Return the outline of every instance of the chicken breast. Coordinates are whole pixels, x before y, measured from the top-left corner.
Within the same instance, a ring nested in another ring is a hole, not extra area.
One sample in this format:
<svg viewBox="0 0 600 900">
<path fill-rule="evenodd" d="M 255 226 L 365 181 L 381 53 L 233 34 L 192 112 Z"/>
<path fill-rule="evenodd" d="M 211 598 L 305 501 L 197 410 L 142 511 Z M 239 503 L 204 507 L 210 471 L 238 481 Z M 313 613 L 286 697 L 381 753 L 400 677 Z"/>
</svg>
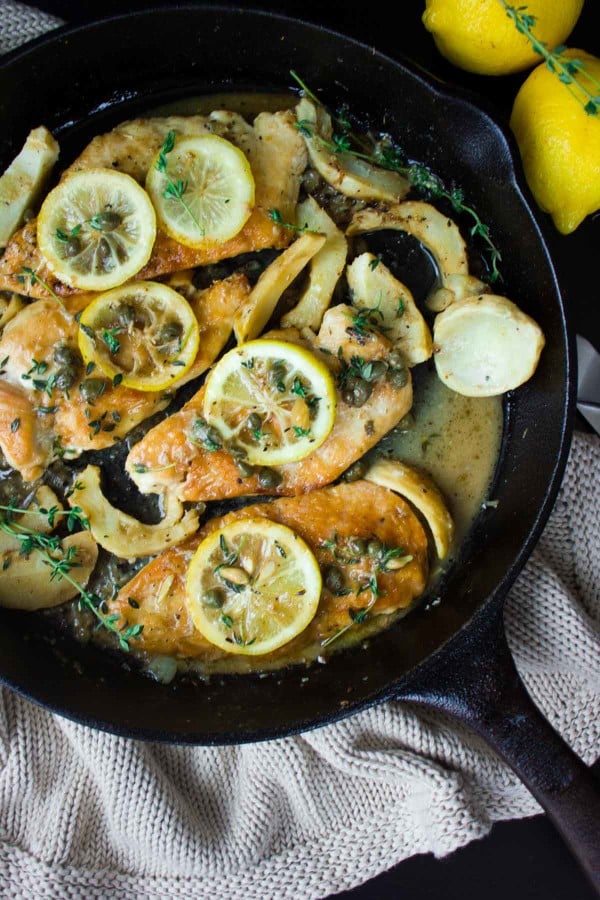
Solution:
<svg viewBox="0 0 600 900">
<path fill-rule="evenodd" d="M 289 229 L 275 224 L 268 214 L 270 209 L 279 209 L 283 221 L 294 222 L 301 177 L 308 161 L 305 144 L 294 125 L 295 119 L 292 111 L 258 114 L 252 127 L 239 115 L 226 111 L 219 111 L 206 116 L 150 118 L 125 122 L 106 134 L 95 137 L 78 158 L 63 174 L 63 178 L 74 172 L 92 168 L 109 168 L 124 172 L 144 185 L 147 172 L 168 133 L 173 130 L 179 135 L 209 132 L 222 136 L 238 146 L 248 158 L 255 180 L 255 208 L 240 233 L 227 242 L 200 249 L 186 247 L 159 230 L 150 261 L 136 276 L 145 280 L 192 267 L 209 264 L 244 253 L 287 246 L 294 233 Z M 48 293 L 39 281 L 21 283 L 18 279 L 24 267 L 30 268 L 62 298 L 78 293 L 76 289 L 61 283 L 46 265 L 37 247 L 36 221 L 32 220 L 10 240 L 0 261 L 0 290 L 14 291 L 38 298 L 48 298 Z"/>
<path fill-rule="evenodd" d="M 74 315 L 90 301 L 90 294 L 67 300 L 67 311 L 54 300 L 38 300 L 26 306 L 6 326 L 0 340 L 0 359 L 3 363 L 0 375 L 0 447 L 10 465 L 19 471 L 26 481 L 34 480 L 58 457 L 75 458 L 86 450 L 98 450 L 110 446 L 142 421 L 166 407 L 172 398 L 172 392 L 144 392 L 113 384 L 96 370 L 85 373 L 77 345 L 78 326 Z M 249 295 L 250 287 L 244 275 L 234 275 L 201 292 L 188 285 L 187 297 L 199 321 L 201 340 L 195 363 L 179 385 L 201 374 L 217 357 L 232 333 L 234 313 Z M 80 360 L 75 379 L 67 390 L 61 380 L 65 352 L 71 352 L 75 361 Z M 88 379 L 101 380 L 102 392 L 96 399 L 86 400 L 80 387 Z"/>
<path fill-rule="evenodd" d="M 319 448 L 302 460 L 278 467 L 283 480 L 277 489 L 260 486 L 257 474 L 242 479 L 232 456 L 225 450 L 208 451 L 191 439 L 194 422 L 203 415 L 204 387 L 180 411 L 151 429 L 141 441 L 132 448 L 126 463 L 127 470 L 142 492 L 174 492 L 178 498 L 188 501 L 209 501 L 251 494 L 271 494 L 292 495 L 307 492 L 331 483 L 381 439 L 412 407 L 412 384 L 407 373 L 407 384 L 398 388 L 384 378 L 377 381 L 368 400 L 360 407 L 348 405 L 339 393 L 335 422 L 331 433 Z M 385 337 L 374 331 L 356 332 L 351 324 L 352 310 L 341 305 L 329 310 L 324 317 L 318 337 L 312 336 L 312 344 L 293 329 L 271 332 L 267 336 L 302 344 L 318 352 L 327 366 L 338 376 L 342 365 L 357 357 L 366 361 L 387 356 L 391 345 Z"/>
<path fill-rule="evenodd" d="M 428 573 L 427 537 L 419 521 L 406 502 L 393 492 L 365 481 L 342 484 L 293 498 L 279 499 L 270 503 L 257 503 L 208 521 L 194 537 L 162 554 L 139 571 L 108 604 L 108 613 L 118 613 L 128 625 L 144 625 L 136 647 L 149 653 L 198 658 L 217 669 L 225 658 L 240 666 L 248 666 L 247 658 L 233 657 L 207 641 L 193 626 L 185 601 L 185 580 L 190 559 L 202 539 L 211 532 L 239 519 L 261 517 L 286 525 L 303 538 L 315 555 L 322 570 L 338 562 L 324 543 L 354 536 L 367 539 L 377 538 L 389 548 L 399 549 L 414 558 L 404 567 L 392 572 L 381 572 L 376 561 L 365 555 L 357 563 L 343 567 L 349 594 L 336 595 L 324 586 L 316 616 L 305 631 L 285 646 L 259 658 L 261 668 L 267 668 L 269 663 L 301 661 L 310 650 L 351 622 L 349 611 L 366 608 L 372 598 L 371 591 L 359 589 L 375 575 L 379 594 L 371 615 L 386 614 L 408 607 L 426 588 Z"/>
</svg>

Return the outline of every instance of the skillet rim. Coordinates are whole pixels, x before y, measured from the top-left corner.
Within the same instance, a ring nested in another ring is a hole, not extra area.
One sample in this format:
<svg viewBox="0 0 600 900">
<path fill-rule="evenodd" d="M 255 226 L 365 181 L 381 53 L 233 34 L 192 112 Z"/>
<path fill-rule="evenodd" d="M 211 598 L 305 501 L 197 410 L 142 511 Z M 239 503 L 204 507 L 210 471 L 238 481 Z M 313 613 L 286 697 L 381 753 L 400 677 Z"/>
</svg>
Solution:
<svg viewBox="0 0 600 900">
<path fill-rule="evenodd" d="M 558 451 L 551 474 L 546 483 L 546 494 L 531 525 L 512 562 L 492 591 L 473 608 L 457 630 L 414 666 L 389 682 L 386 686 L 311 719 L 297 722 L 291 727 L 264 728 L 241 735 L 229 732 L 209 733 L 187 732 L 183 735 L 152 728 L 119 725 L 92 715 L 82 715 L 66 710 L 58 704 L 40 698 L 10 682 L 0 672 L 0 683 L 42 707 L 78 723 L 121 736 L 164 743 L 222 745 L 277 739 L 331 724 L 386 700 L 400 696 L 405 688 L 419 679 L 420 674 L 431 668 L 447 648 L 473 627 L 475 620 L 486 614 L 497 601 L 501 603 L 525 564 L 539 538 L 554 505 L 566 466 L 573 427 L 576 384 L 574 334 L 557 272 L 549 250 L 551 225 L 542 218 L 530 196 L 525 180 L 516 143 L 490 101 L 460 86 L 449 84 L 399 52 L 394 58 L 346 34 L 307 20 L 255 8 L 213 6 L 177 3 L 169 6 L 158 4 L 149 8 L 99 19 L 82 25 L 59 26 L 0 57 L 0 71 L 65 37 L 74 37 L 97 27 L 151 17 L 161 13 L 223 13 L 230 16 L 261 17 L 287 25 L 300 26 L 334 37 L 349 46 L 355 46 L 418 82 L 437 97 L 464 104 L 492 128 L 495 140 L 503 145 L 508 172 L 508 183 L 529 218 L 555 294 L 565 352 L 565 367 L 561 382 L 565 390 Z"/>
</svg>

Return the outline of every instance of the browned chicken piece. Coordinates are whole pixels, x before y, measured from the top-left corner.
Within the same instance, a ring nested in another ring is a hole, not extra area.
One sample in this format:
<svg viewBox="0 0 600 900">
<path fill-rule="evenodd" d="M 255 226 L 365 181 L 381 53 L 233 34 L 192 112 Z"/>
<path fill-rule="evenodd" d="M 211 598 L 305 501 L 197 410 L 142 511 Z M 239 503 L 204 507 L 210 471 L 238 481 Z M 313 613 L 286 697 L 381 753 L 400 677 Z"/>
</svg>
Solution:
<svg viewBox="0 0 600 900">
<path fill-rule="evenodd" d="M 26 481 L 36 480 L 57 457 L 74 458 L 86 450 L 98 450 L 110 446 L 142 421 L 168 405 L 172 392 L 144 392 L 113 384 L 96 369 L 86 374 L 78 352 L 77 337 L 78 325 L 73 315 L 90 301 L 92 295 L 80 295 L 67 301 L 67 312 L 54 300 L 38 300 L 28 305 L 7 324 L 0 340 L 0 359 L 3 363 L 0 379 L 0 447 L 10 465 L 21 473 Z M 232 333 L 234 313 L 249 294 L 250 287 L 244 275 L 234 275 L 202 291 L 188 288 L 187 296 L 200 324 L 200 344 L 195 363 L 180 384 L 199 375 L 216 359 Z M 72 384 L 67 389 L 63 380 L 65 370 L 79 361 Z M 96 397 L 91 396 L 96 388 L 102 392 Z"/>
<path fill-rule="evenodd" d="M 208 451 L 192 440 L 192 429 L 197 419 L 203 416 L 204 387 L 177 413 L 155 426 L 130 452 L 125 467 L 142 492 L 174 492 L 180 499 L 188 501 L 209 501 L 251 494 L 271 494 L 292 495 L 307 492 L 331 483 L 371 448 L 406 415 L 412 405 L 412 384 L 407 373 L 407 384 L 398 388 L 384 378 L 376 382 L 368 400 L 360 407 L 348 405 L 339 393 L 334 427 L 323 444 L 306 458 L 277 468 L 283 479 L 277 489 L 261 486 L 257 473 L 242 479 L 232 456 L 225 450 Z M 267 336 L 302 344 L 321 353 L 323 361 L 337 376 L 342 365 L 338 356 L 340 350 L 345 364 L 358 355 L 366 361 L 387 356 L 391 345 L 385 337 L 375 331 L 362 334 L 354 329 L 351 323 L 355 311 L 341 304 L 327 311 L 318 338 L 312 337 L 313 346 L 293 329 L 270 332 Z"/>
<path fill-rule="evenodd" d="M 169 549 L 147 565 L 121 589 L 115 600 L 109 603 L 109 613 L 119 613 L 128 625 L 144 625 L 137 647 L 151 654 L 167 654 L 182 657 L 195 657 L 217 669 L 226 657 L 242 667 L 248 665 L 247 657 L 233 657 L 210 643 L 194 628 L 185 603 L 185 580 L 190 559 L 201 540 L 211 532 L 239 519 L 261 517 L 286 525 L 303 538 L 315 555 L 322 570 L 338 562 L 323 543 L 335 540 L 339 547 L 351 536 L 367 539 L 377 538 L 390 549 L 401 548 L 403 553 L 413 557 L 411 562 L 395 571 L 382 572 L 376 560 L 364 555 L 358 563 L 344 566 L 344 574 L 350 593 L 338 597 L 324 586 L 316 616 L 306 630 L 286 645 L 260 658 L 261 669 L 279 661 L 301 661 L 309 650 L 350 623 L 349 610 L 364 609 L 373 598 L 370 590 L 360 590 L 375 574 L 379 593 L 371 615 L 389 613 L 406 608 L 425 590 L 428 574 L 427 537 L 419 521 L 406 502 L 393 492 L 365 481 L 325 488 L 302 496 L 254 504 L 208 521 L 196 535 L 174 548 Z"/>
<path fill-rule="evenodd" d="M 91 168 L 111 168 L 130 175 L 143 185 L 153 159 L 170 130 L 180 134 L 216 133 L 237 145 L 247 155 L 255 180 L 255 208 L 240 233 L 229 241 L 198 249 L 186 247 L 159 230 L 150 261 L 135 277 L 147 280 L 161 275 L 234 257 L 243 253 L 287 246 L 294 235 L 290 229 L 277 225 L 268 214 L 272 208 L 280 211 L 283 221 L 294 222 L 301 177 L 307 162 L 305 143 L 294 126 L 295 117 L 292 111 L 259 114 L 251 127 L 240 115 L 221 110 L 206 116 L 152 118 L 125 122 L 108 133 L 95 137 L 80 156 L 63 174 L 63 178 L 73 172 Z M 46 298 L 50 295 L 39 281 L 26 278 L 24 284 L 18 280 L 24 267 L 34 270 L 39 278 L 47 283 L 58 296 L 65 297 L 77 294 L 78 290 L 61 283 L 46 265 L 37 247 L 36 221 L 32 220 L 11 239 L 0 262 L 0 289 L 25 293 L 31 297 Z"/>
</svg>

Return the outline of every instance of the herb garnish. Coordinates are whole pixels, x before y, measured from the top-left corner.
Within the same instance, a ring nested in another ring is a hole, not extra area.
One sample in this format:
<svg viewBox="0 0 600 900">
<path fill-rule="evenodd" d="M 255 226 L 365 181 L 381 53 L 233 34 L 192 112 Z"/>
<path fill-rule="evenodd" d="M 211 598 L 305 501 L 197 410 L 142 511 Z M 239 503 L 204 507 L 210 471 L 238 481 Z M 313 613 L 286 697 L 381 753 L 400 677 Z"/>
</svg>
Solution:
<svg viewBox="0 0 600 900">
<path fill-rule="evenodd" d="M 168 173 L 167 166 L 168 166 L 167 155 L 173 150 L 175 142 L 175 131 L 170 131 L 167 135 L 162 145 L 156 165 L 156 169 L 164 176 L 167 182 L 167 186 L 163 192 L 164 199 L 172 199 L 181 203 L 186 212 L 194 224 L 198 229 L 201 235 L 205 233 L 203 228 L 197 220 L 189 206 L 184 199 L 184 195 L 188 187 L 188 181 L 180 179 L 173 181 Z"/>
<path fill-rule="evenodd" d="M 79 592 L 79 608 L 88 607 L 98 620 L 98 627 L 104 627 L 117 636 L 121 650 L 129 651 L 129 639 L 140 637 L 144 625 L 128 626 L 126 622 L 120 629 L 116 624 L 120 617 L 118 613 L 106 615 L 101 611 L 102 599 L 94 593 L 86 591 L 70 573 L 81 564 L 77 561 L 78 547 L 72 546 L 65 550 L 60 537 L 43 533 L 30 528 L 15 520 L 15 515 L 23 513 L 29 514 L 34 513 L 45 517 L 52 528 L 57 516 L 66 516 L 67 530 L 72 533 L 78 524 L 89 530 L 89 524 L 80 507 L 73 507 L 70 511 L 61 510 L 57 507 L 33 509 L 22 509 L 13 504 L 7 506 L 0 506 L 4 513 L 0 518 L 0 529 L 20 542 L 20 555 L 28 556 L 35 551 L 50 570 L 49 581 L 65 579 Z"/>
<path fill-rule="evenodd" d="M 588 72 L 583 61 L 575 58 L 571 59 L 565 56 L 566 45 L 560 45 L 550 50 L 547 44 L 536 37 L 531 29 L 537 25 L 537 17 L 526 12 L 527 6 L 514 7 L 503 0 L 499 0 L 509 18 L 514 22 L 516 29 L 530 41 L 533 50 L 543 58 L 549 71 L 557 76 L 560 82 L 566 85 L 571 94 L 580 102 L 588 115 L 597 115 L 600 111 L 600 82 Z M 593 86 L 596 93 L 590 92 L 576 76 L 584 75 Z M 573 85 L 577 87 L 584 97 L 579 96 Z"/>
<path fill-rule="evenodd" d="M 108 348 L 111 355 L 117 354 L 120 349 L 120 343 L 116 336 L 117 333 L 120 333 L 121 328 L 114 328 L 112 329 L 104 329 L 101 334 L 102 339 Z"/>
<path fill-rule="evenodd" d="M 321 643 L 323 647 L 328 646 L 355 625 L 363 623 L 368 617 L 377 599 L 382 595 L 379 589 L 377 578 L 378 573 L 388 573 L 399 570 L 413 560 L 413 556 L 405 553 L 404 549 L 400 547 L 392 548 L 377 539 L 347 538 L 341 540 L 337 532 L 334 532 L 333 539 L 322 542 L 321 547 L 328 550 L 341 566 L 352 566 L 368 558 L 375 564 L 375 570 L 364 583 L 360 584 L 352 590 L 335 591 L 336 597 L 355 592 L 357 597 L 366 591 L 370 591 L 372 596 L 367 606 L 359 609 L 350 608 L 348 612 L 351 621 Z"/>
<path fill-rule="evenodd" d="M 283 220 L 281 212 L 275 208 L 271 208 L 268 212 L 269 218 L 279 226 L 304 234 L 310 230 L 308 225 L 300 226 Z"/>
<path fill-rule="evenodd" d="M 449 202 L 455 213 L 468 215 L 473 223 L 470 229 L 471 236 L 480 238 L 486 246 L 489 257 L 489 267 L 488 282 L 493 283 L 502 279 L 497 265 L 501 262 L 501 254 L 491 238 L 489 226 L 484 223 L 474 209 L 465 203 L 464 191 L 456 187 L 449 189 L 438 175 L 432 172 L 429 167 L 421 163 L 409 161 L 399 149 L 389 143 L 385 145 L 378 145 L 370 152 L 356 149 L 356 146 L 364 146 L 357 135 L 350 131 L 348 119 L 339 117 L 333 119 L 341 130 L 333 134 L 331 140 L 327 140 L 316 132 L 314 123 L 308 120 L 301 120 L 296 123 L 297 130 L 305 137 L 315 140 L 324 148 L 335 154 L 346 153 L 380 167 L 400 174 L 407 178 L 413 188 L 427 199 L 440 199 Z M 307 97 L 323 107 L 323 105 L 294 72 L 290 72 Z"/>
<path fill-rule="evenodd" d="M 372 326 L 381 331 L 387 330 L 382 325 L 384 318 L 383 314 L 380 310 L 379 303 L 375 306 L 371 307 L 360 307 L 354 312 L 347 314 L 351 321 L 353 330 L 359 335 L 363 336 L 369 331 Z"/>
<path fill-rule="evenodd" d="M 62 300 L 48 284 L 30 267 L 22 266 L 21 269 L 21 274 L 17 275 L 17 279 L 21 284 L 25 285 L 26 277 L 29 278 L 30 284 L 30 289 L 36 282 L 42 286 L 57 302 L 65 312 L 67 312 L 66 308 Z"/>
<path fill-rule="evenodd" d="M 140 463 L 134 463 L 132 467 L 134 472 L 138 474 L 144 474 L 153 472 L 164 471 L 172 468 L 175 466 L 175 462 L 168 464 L 154 467 L 150 467 Z"/>
</svg>

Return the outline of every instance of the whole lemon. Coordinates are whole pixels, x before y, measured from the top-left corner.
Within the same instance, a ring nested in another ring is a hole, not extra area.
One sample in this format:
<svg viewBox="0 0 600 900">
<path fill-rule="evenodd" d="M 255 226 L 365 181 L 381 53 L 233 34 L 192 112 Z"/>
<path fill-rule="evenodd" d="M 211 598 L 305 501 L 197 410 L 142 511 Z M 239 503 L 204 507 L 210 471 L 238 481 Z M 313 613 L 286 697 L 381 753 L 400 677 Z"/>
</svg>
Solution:
<svg viewBox="0 0 600 900">
<path fill-rule="evenodd" d="M 564 52 L 564 57 L 581 61 L 585 67 L 577 74 L 577 81 L 570 85 L 564 84 L 542 63 L 527 78 L 517 95 L 513 108 L 510 123 L 518 143 L 527 180 L 535 199 L 543 210 L 550 213 L 558 230 L 565 235 L 572 232 L 586 216 L 600 208 L 600 113 L 588 114 L 583 107 L 590 100 L 576 84 L 581 84 L 594 96 L 599 95 L 600 59 L 577 49 Z M 595 86 L 589 76 L 597 81 Z"/>
<path fill-rule="evenodd" d="M 518 31 L 513 21 L 507 14 L 500 0 L 426 0 L 426 9 L 423 15 L 423 23 L 432 34 L 440 52 L 455 65 L 472 72 L 489 75 L 502 75 L 516 72 L 535 64 L 540 58 L 532 48 L 530 41 Z M 581 12 L 584 0 L 527 0 L 526 13 L 536 18 L 536 22 L 532 29 L 537 39 L 547 44 L 550 49 L 564 42 L 573 28 Z M 518 7 L 524 5 L 518 0 L 513 0 L 511 5 Z"/>
</svg>

